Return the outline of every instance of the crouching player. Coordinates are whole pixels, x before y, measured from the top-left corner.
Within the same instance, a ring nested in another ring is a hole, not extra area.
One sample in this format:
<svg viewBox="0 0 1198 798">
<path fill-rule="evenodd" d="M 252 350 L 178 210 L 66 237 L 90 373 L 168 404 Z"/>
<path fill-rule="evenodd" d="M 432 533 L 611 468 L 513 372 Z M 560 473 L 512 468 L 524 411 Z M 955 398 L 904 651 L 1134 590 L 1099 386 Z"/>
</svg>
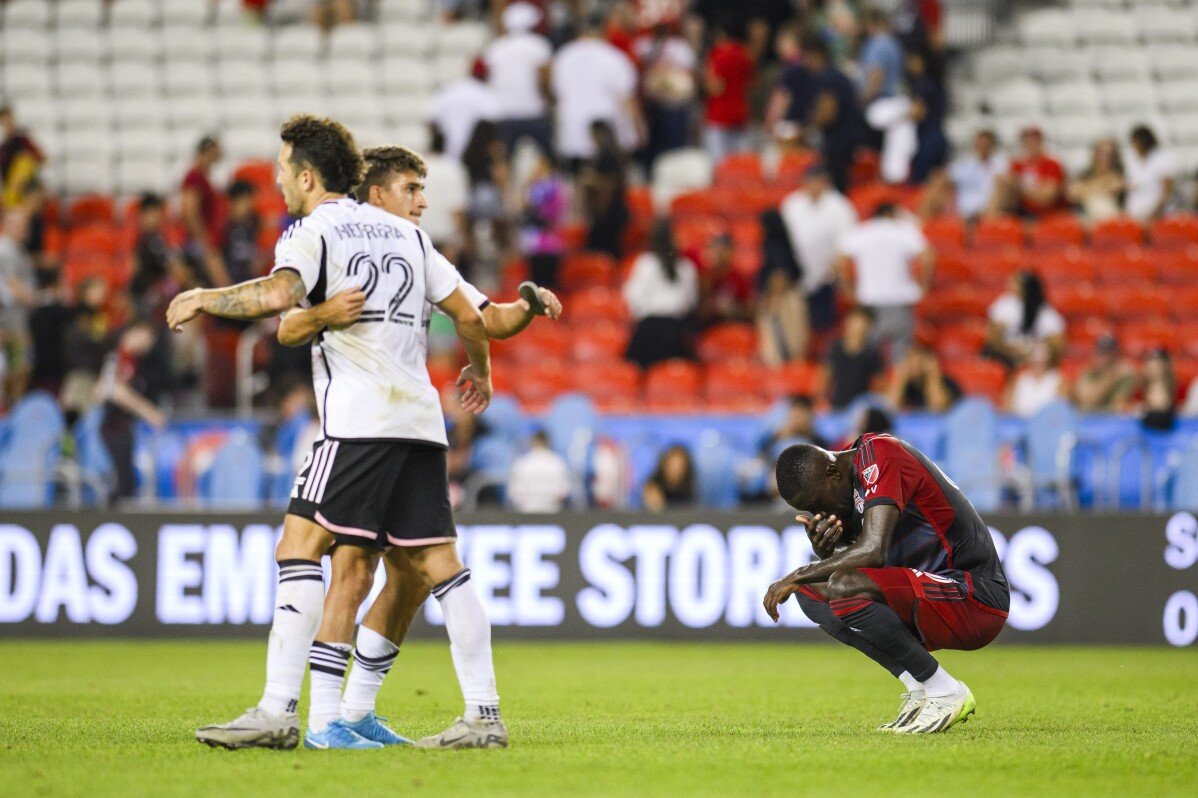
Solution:
<svg viewBox="0 0 1198 798">
<path fill-rule="evenodd" d="M 787 448 L 778 459 L 776 472 L 779 494 L 798 511 L 820 561 L 799 568 L 771 585 L 763 601 L 767 613 L 777 622 L 779 604 L 794 594 L 804 613 L 834 638 L 861 651 L 903 682 L 906 689 L 898 718 L 879 729 L 918 734 L 944 732 L 975 712 L 975 699 L 968 687 L 950 675 L 929 652 L 939 649 L 975 650 L 991 643 L 1003 628 L 1008 613 L 1010 590 L 987 526 L 959 488 L 917 449 L 889 435 L 864 435 L 848 451 L 830 452 L 807 443 Z"/>
</svg>

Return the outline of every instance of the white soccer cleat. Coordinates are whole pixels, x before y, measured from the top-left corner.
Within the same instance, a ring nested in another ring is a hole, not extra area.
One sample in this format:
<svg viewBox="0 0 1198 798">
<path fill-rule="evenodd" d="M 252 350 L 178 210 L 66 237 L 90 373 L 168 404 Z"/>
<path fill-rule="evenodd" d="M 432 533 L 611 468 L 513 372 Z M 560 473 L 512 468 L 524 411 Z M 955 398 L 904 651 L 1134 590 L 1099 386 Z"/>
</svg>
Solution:
<svg viewBox="0 0 1198 798">
<path fill-rule="evenodd" d="M 423 738 L 414 743 L 414 747 L 429 749 L 504 748 L 508 747 L 508 731 L 502 720 L 490 721 L 467 721 L 459 716 L 450 728 L 438 734 Z"/>
<path fill-rule="evenodd" d="M 959 690 L 947 696 L 939 697 L 926 697 L 924 704 L 917 717 L 905 726 L 894 730 L 900 733 L 911 734 L 922 734 L 943 733 L 959 723 L 965 722 L 976 711 L 976 702 L 971 690 L 962 682 L 958 682 Z"/>
<path fill-rule="evenodd" d="M 914 690 L 902 694 L 903 701 L 896 719 L 878 727 L 878 731 L 900 731 L 913 721 L 920 713 L 926 701 L 924 690 Z"/>
<path fill-rule="evenodd" d="M 279 750 L 290 750 L 297 747 L 299 740 L 299 722 L 297 713 L 272 714 L 258 707 L 252 707 L 234 721 L 202 727 L 196 731 L 196 739 L 205 745 L 233 750 L 248 748 L 265 748 Z"/>
</svg>

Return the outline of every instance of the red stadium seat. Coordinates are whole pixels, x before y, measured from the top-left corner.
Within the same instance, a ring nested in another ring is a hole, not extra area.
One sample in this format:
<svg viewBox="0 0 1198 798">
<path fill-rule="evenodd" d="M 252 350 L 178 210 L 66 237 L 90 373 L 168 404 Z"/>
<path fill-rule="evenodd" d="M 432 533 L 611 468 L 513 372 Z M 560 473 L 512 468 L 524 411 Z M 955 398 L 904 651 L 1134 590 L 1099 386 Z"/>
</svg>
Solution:
<svg viewBox="0 0 1198 798">
<path fill-rule="evenodd" d="M 765 182 L 761 160 L 757 153 L 745 152 L 730 155 L 714 167 L 713 183 L 718 186 L 760 186 Z"/>
<path fill-rule="evenodd" d="M 969 260 L 971 254 L 966 250 L 954 246 L 942 247 L 937 250 L 934 274 L 934 290 L 960 286 L 968 284 L 972 279 L 972 271 Z"/>
<path fill-rule="evenodd" d="M 538 407 L 547 404 L 560 395 L 573 390 L 574 384 L 571 372 L 563 363 L 553 360 L 545 360 L 526 364 L 520 370 L 513 387 L 515 393 L 521 402 Z"/>
<path fill-rule="evenodd" d="M 1049 292 L 1050 303 L 1071 323 L 1082 322 L 1092 318 L 1103 319 L 1110 318 L 1111 304 L 1106 294 L 1098 292 L 1090 284 L 1080 286 L 1062 286 Z"/>
<path fill-rule="evenodd" d="M 1112 296 L 1111 305 L 1112 316 L 1117 320 L 1154 320 L 1166 319 L 1172 315 L 1172 296 L 1168 289 L 1158 287 L 1151 284 L 1129 284 L 1120 287 Z"/>
<path fill-rule="evenodd" d="M 774 182 L 780 187 L 796 188 L 802 183 L 806 174 L 810 167 L 819 161 L 819 154 L 811 150 L 802 149 L 786 152 L 780 159 L 776 170 Z"/>
<path fill-rule="evenodd" d="M 589 227 L 584 223 L 570 223 L 562 226 L 559 231 L 568 250 L 575 251 L 582 249 L 589 233 Z"/>
<path fill-rule="evenodd" d="M 675 220 L 673 227 L 676 243 L 680 251 L 687 252 L 700 251 L 716 236 L 726 232 L 728 226 L 719 216 L 710 215 L 706 216 L 691 216 Z"/>
<path fill-rule="evenodd" d="M 1178 214 L 1158 220 L 1152 225 L 1150 236 L 1153 246 L 1160 248 L 1182 248 L 1193 245 L 1198 244 L 1198 215 L 1192 214 Z"/>
<path fill-rule="evenodd" d="M 764 232 L 759 219 L 755 218 L 735 219 L 729 226 L 729 232 L 738 247 L 745 247 L 760 248 L 764 236 Z"/>
<path fill-rule="evenodd" d="M 630 212 L 635 219 L 650 220 L 654 217 L 654 204 L 651 187 L 647 186 L 631 186 L 626 191 L 626 202 Z"/>
<path fill-rule="evenodd" d="M 1096 248 L 1113 248 L 1131 245 L 1140 245 L 1143 240 L 1143 230 L 1139 222 L 1129 217 L 1115 217 L 1099 223 L 1095 226 L 1091 234 L 1091 244 Z"/>
<path fill-rule="evenodd" d="M 1121 324 L 1117 329 L 1116 335 L 1124 352 L 1130 356 L 1138 358 L 1157 348 L 1163 348 L 1172 353 L 1176 353 L 1180 348 L 1180 340 L 1176 326 L 1169 322 L 1161 320 L 1141 321 Z"/>
<path fill-rule="evenodd" d="M 1037 272 L 1045 284 L 1050 286 L 1063 285 L 1076 285 L 1094 282 L 1096 277 L 1093 252 L 1074 247 L 1062 250 L 1039 253 L 1033 258 L 1038 265 Z"/>
<path fill-rule="evenodd" d="M 594 287 L 606 287 L 611 285 L 617 273 L 617 263 L 609 254 L 594 252 L 582 252 L 566 256 L 562 264 L 559 280 L 563 288 L 571 291 Z"/>
<path fill-rule="evenodd" d="M 1084 243 L 1085 233 L 1083 226 L 1077 217 L 1071 213 L 1053 214 L 1033 224 L 1030 237 L 1032 247 L 1038 249 L 1053 249 L 1080 245 Z"/>
<path fill-rule="evenodd" d="M 973 320 L 943 326 L 938 329 L 934 339 L 934 348 L 941 358 L 969 360 L 979 355 L 987 338 L 987 324 L 984 319 Z"/>
<path fill-rule="evenodd" d="M 1180 321 L 1193 321 L 1198 322 L 1198 284 L 1193 284 L 1186 286 L 1169 286 L 1168 291 L 1173 315 Z"/>
<path fill-rule="evenodd" d="M 601 322 L 582 327 L 575 327 L 566 335 L 572 342 L 573 358 L 580 363 L 605 363 L 621 359 L 625 353 L 630 336 L 629 325 L 613 322 Z"/>
<path fill-rule="evenodd" d="M 865 185 L 878 180 L 880 172 L 880 158 L 876 151 L 869 149 L 858 149 L 850 173 L 850 186 L 856 186 Z"/>
<path fill-rule="evenodd" d="M 570 339 L 568 335 L 563 335 L 561 330 L 555 324 L 537 323 L 530 326 L 519 335 L 508 340 L 503 347 L 506 355 L 519 362 L 530 363 L 546 360 L 555 360 L 567 358 L 570 352 Z"/>
<path fill-rule="evenodd" d="M 704 387 L 704 394 L 709 401 L 741 400 L 747 397 L 760 402 L 767 396 L 770 373 L 766 367 L 750 361 L 735 361 L 724 363 L 711 363 L 707 366 Z"/>
<path fill-rule="evenodd" d="M 568 314 L 569 319 L 576 324 L 586 324 L 601 321 L 625 322 L 628 317 L 627 307 L 620 292 L 614 289 L 595 287 L 571 294 L 564 303 L 563 315 Z"/>
<path fill-rule="evenodd" d="M 848 198 L 862 219 L 872 216 L 879 205 L 886 203 L 900 204 L 902 198 L 900 192 L 894 187 L 881 183 L 869 183 L 850 188 Z"/>
<path fill-rule="evenodd" d="M 1191 246 L 1178 250 L 1154 251 L 1151 257 L 1156 262 L 1159 278 L 1165 283 L 1181 285 L 1198 285 L 1198 246 Z"/>
<path fill-rule="evenodd" d="M 67 257 L 102 257 L 111 258 L 116 256 L 122 249 L 122 240 L 120 231 L 116 228 L 105 224 L 96 223 L 86 226 L 74 228 L 67 234 L 65 252 Z"/>
<path fill-rule="evenodd" d="M 70 203 L 67 221 L 68 226 L 73 228 L 78 226 L 98 224 L 111 225 L 115 224 L 115 205 L 113 199 L 107 195 L 90 194 L 80 196 Z"/>
<path fill-rule="evenodd" d="M 711 363 L 722 361 L 754 358 L 757 353 L 757 334 L 754 325 L 746 323 L 742 324 L 730 323 L 717 326 L 709 330 L 701 337 L 698 347 L 698 353 L 704 362 Z"/>
<path fill-rule="evenodd" d="M 805 361 L 792 361 L 772 370 L 767 380 L 767 388 L 771 398 L 777 398 L 794 395 L 806 395 L 815 396 L 823 391 L 824 373 L 821 365 Z"/>
<path fill-rule="evenodd" d="M 713 199 L 717 212 L 727 219 L 742 219 L 748 217 L 756 217 L 765 211 L 775 208 L 778 204 L 778 190 L 762 185 L 743 185 L 739 186 L 720 186 L 713 189 Z"/>
<path fill-rule="evenodd" d="M 710 216 L 717 212 L 713 192 L 706 189 L 681 193 L 670 202 L 670 216 L 676 220 L 696 216 Z"/>
<path fill-rule="evenodd" d="M 1006 247 L 995 249 L 974 250 L 967 253 L 967 262 L 970 266 L 975 282 L 986 287 L 1005 287 L 1011 276 L 1030 264 L 1025 251 L 1017 248 Z"/>
<path fill-rule="evenodd" d="M 1023 223 L 1020 219 L 1013 217 L 999 217 L 980 220 L 975 227 L 972 239 L 972 246 L 976 248 L 983 248 L 1022 247 L 1025 242 L 1025 235 Z"/>
<path fill-rule="evenodd" d="M 1180 344 L 1180 352 L 1190 358 L 1198 358 L 1198 319 L 1191 321 L 1183 322 L 1177 325 L 1177 333 Z"/>
<path fill-rule="evenodd" d="M 693 363 L 681 360 L 671 360 L 653 365 L 647 371 L 645 377 L 645 395 L 647 400 L 655 401 L 687 396 L 692 397 L 696 396 L 700 388 L 702 373 L 700 367 Z"/>
<path fill-rule="evenodd" d="M 1067 329 L 1067 353 L 1068 357 L 1088 358 L 1093 352 L 1096 341 L 1104 335 L 1114 335 L 1115 330 L 1108 318 L 1090 318 L 1076 323 L 1071 322 Z"/>
<path fill-rule="evenodd" d="M 573 367 L 574 389 L 584 393 L 596 400 L 606 400 L 618 397 L 625 397 L 633 401 L 639 400 L 641 370 L 634 364 L 624 361 L 614 361 L 603 363 L 585 363 Z"/>
<path fill-rule="evenodd" d="M 1137 246 L 1115 248 L 1110 250 L 1096 250 L 1090 253 L 1095 265 L 1097 279 L 1100 284 L 1112 285 L 1137 284 L 1156 280 L 1157 270 L 1152 257 L 1148 256 L 1142 248 Z"/>
<path fill-rule="evenodd" d="M 965 394 L 985 397 L 997 405 L 1001 402 L 1007 376 L 1006 368 L 997 362 L 980 358 L 972 360 L 951 361 L 945 364 L 946 371 L 959 385 Z"/>
<path fill-rule="evenodd" d="M 927 221 L 923 227 L 924 234 L 931 244 L 939 248 L 948 246 L 957 247 L 964 247 L 966 240 L 966 230 L 963 222 L 958 216 L 942 216 Z"/>
<path fill-rule="evenodd" d="M 983 294 L 973 287 L 963 286 L 929 293 L 917 307 L 918 315 L 922 318 L 939 324 L 973 320 L 985 318 L 989 303 Z"/>
<path fill-rule="evenodd" d="M 265 160 L 249 160 L 243 162 L 236 167 L 232 175 L 232 180 L 249 182 L 258 187 L 275 187 L 275 175 L 276 165 L 273 161 Z"/>
</svg>

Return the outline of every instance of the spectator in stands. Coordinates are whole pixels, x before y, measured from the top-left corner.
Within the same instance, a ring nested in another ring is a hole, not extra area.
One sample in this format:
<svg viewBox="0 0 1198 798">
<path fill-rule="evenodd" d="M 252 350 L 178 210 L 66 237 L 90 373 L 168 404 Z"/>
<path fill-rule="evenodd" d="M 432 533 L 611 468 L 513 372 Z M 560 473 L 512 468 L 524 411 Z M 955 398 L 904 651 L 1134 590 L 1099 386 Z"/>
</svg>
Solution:
<svg viewBox="0 0 1198 798">
<path fill-rule="evenodd" d="M 827 43 L 830 63 L 839 64 L 849 61 L 851 52 L 859 34 L 858 10 L 855 3 L 845 0 L 811 0 L 807 20 L 808 27 L 823 41 Z"/>
<path fill-rule="evenodd" d="M 780 99 L 773 102 L 786 108 L 785 118 L 799 127 L 799 135 L 818 148 L 833 185 L 841 192 L 846 192 L 855 149 L 861 141 L 864 127 L 854 88 L 849 78 L 833 64 L 826 43 L 817 36 L 803 36 L 801 43 L 802 62 L 784 69 L 778 88 Z"/>
<path fill-rule="evenodd" d="M 904 64 L 901 44 L 892 31 L 890 21 L 886 13 L 877 8 L 867 8 L 863 15 L 864 29 L 865 34 L 858 57 L 859 89 L 860 104 L 865 108 L 878 99 L 896 96 L 901 88 Z"/>
<path fill-rule="evenodd" d="M 325 31 L 329 31 L 338 25 L 355 22 L 358 17 L 357 0 L 317 0 L 313 4 L 313 23 L 319 28 Z"/>
<path fill-rule="evenodd" d="M 427 173 L 425 180 L 425 194 L 437 199 L 422 211 L 420 227 L 429 235 L 431 242 L 461 269 L 468 271 L 468 255 L 465 259 L 462 254 L 472 252 L 468 207 L 470 198 L 469 176 L 459 160 L 446 155 L 444 149 L 444 137 L 436 133 L 432 138 L 430 152 L 424 156 Z"/>
<path fill-rule="evenodd" d="M 796 394 L 787 398 L 787 411 L 780 424 L 761 439 L 758 448 L 762 455 L 772 464 L 784 448 L 798 442 L 807 442 L 823 448 L 828 448 L 829 444 L 816 430 L 814 425 L 815 417 L 813 397 L 805 394 Z"/>
<path fill-rule="evenodd" d="M 611 125 L 604 121 L 594 121 L 591 126 L 593 156 L 579 171 L 578 186 L 582 193 L 583 212 L 589 228 L 585 246 L 588 251 L 605 252 L 617 259 L 621 258 L 623 233 L 630 219 L 626 196 L 626 161 Z"/>
<path fill-rule="evenodd" d="M 197 145 L 195 159 L 182 181 L 180 199 L 180 213 L 185 232 L 184 253 L 198 265 L 205 278 L 204 284 L 218 286 L 229 285 L 229 280 L 219 249 L 221 231 L 220 220 L 219 195 L 211 180 L 211 171 L 223 157 L 223 151 L 219 140 L 212 136 L 204 136 Z"/>
<path fill-rule="evenodd" d="M 1024 418 L 1031 417 L 1064 394 L 1065 385 L 1060 371 L 1056 365 L 1053 349 L 1047 342 L 1042 340 L 1035 342 L 1032 346 L 1025 365 L 1020 368 L 1008 386 L 1004 404 L 1005 411 Z"/>
<path fill-rule="evenodd" d="M 988 311 L 989 329 L 983 354 L 999 361 L 1012 368 L 1019 366 L 1028 358 L 1034 345 L 1040 342 L 1046 343 L 1056 358 L 1064 351 L 1065 337 L 1065 320 L 1048 302 L 1042 282 L 1036 273 L 1030 270 L 1025 270 L 1011 277 L 1007 290 L 992 303 Z"/>
<path fill-rule="evenodd" d="M 1021 146 L 1023 151 L 1020 158 L 1012 162 L 1010 172 L 1001 179 L 990 212 L 992 216 L 1014 211 L 1032 219 L 1063 209 L 1065 198 L 1065 172 L 1060 162 L 1045 152 L 1043 130 L 1033 126 L 1023 130 L 1020 135 Z"/>
<path fill-rule="evenodd" d="M 687 507 L 696 501 L 696 488 L 693 462 L 689 450 L 680 443 L 671 446 L 662 454 L 654 471 L 642 488 L 642 501 L 644 508 L 650 512 L 661 512 L 669 508 Z"/>
<path fill-rule="evenodd" d="M 17 125 L 13 108 L 7 104 L 0 104 L 0 210 L 6 210 L 17 206 L 21 203 L 30 184 L 29 181 L 37 176 L 38 171 L 45 158 L 39 147 L 27 133 Z"/>
<path fill-rule="evenodd" d="M 1084 412 L 1105 413 L 1127 412 L 1130 408 L 1130 402 L 1136 388 L 1137 378 L 1133 368 L 1121 360 L 1118 343 L 1114 335 L 1106 334 L 1096 341 L 1093 356 L 1087 367 L 1079 376 L 1073 388 L 1072 399 L 1079 410 Z"/>
<path fill-rule="evenodd" d="M 548 434 L 539 429 L 532 437 L 529 450 L 515 460 L 508 478 L 506 495 L 509 505 L 518 512 L 529 513 L 557 513 L 563 509 L 570 497 L 572 483 L 570 471 L 564 459 L 550 448 Z"/>
<path fill-rule="evenodd" d="M 468 211 L 471 228 L 477 230 L 481 224 L 490 227 L 491 239 L 505 254 L 510 244 L 508 211 L 505 202 L 509 189 L 509 161 L 497 124 L 489 120 L 479 120 L 461 159 L 470 182 L 470 196 Z"/>
<path fill-rule="evenodd" d="M 928 69 L 927 56 L 918 50 L 906 54 L 906 79 L 911 98 L 911 114 L 916 127 L 916 148 L 910 169 L 910 181 L 915 184 L 923 184 L 934 170 L 947 164 L 949 145 L 944 130 L 944 124 L 948 109 L 948 99 L 942 80 Z"/>
<path fill-rule="evenodd" d="M 807 297 L 810 325 L 813 331 L 819 333 L 829 330 L 836 322 L 835 265 L 839 240 L 857 224 L 856 212 L 846 197 L 834 188 L 828 170 L 820 164 L 807 170 L 803 186 L 785 198 L 779 209 L 802 270 L 802 287 Z"/>
<path fill-rule="evenodd" d="M 557 152 L 573 172 L 595 155 L 595 145 L 591 131 L 593 122 L 603 121 L 614 131 L 619 150 L 632 153 L 641 138 L 643 123 L 637 101 L 637 74 L 635 65 L 626 54 L 603 39 L 603 16 L 592 14 L 585 18 L 579 37 L 560 48 L 554 57 L 551 69 L 551 86 L 556 102 Z"/>
<path fill-rule="evenodd" d="M 528 260 L 532 280 L 543 287 L 555 289 L 558 285 L 558 273 L 562 254 L 565 250 L 565 242 L 560 230 L 570 209 L 569 186 L 558 170 L 551 156 L 546 151 L 540 151 L 523 193 L 521 248 Z"/>
<path fill-rule="evenodd" d="M 265 266 L 266 255 L 259 246 L 262 223 L 255 204 L 255 187 L 247 181 L 234 181 L 227 191 L 228 217 L 223 236 L 223 257 L 231 280 L 236 283 L 251 279 L 262 274 Z"/>
<path fill-rule="evenodd" d="M 635 3 L 628 0 L 618 0 L 610 3 L 604 27 L 604 39 L 613 46 L 620 50 L 636 63 L 635 42 L 639 30 L 638 19 L 638 11 Z"/>
<path fill-rule="evenodd" d="M 846 315 L 843 334 L 832 346 L 829 355 L 829 385 L 828 396 L 830 404 L 837 409 L 845 407 L 860 396 L 872 391 L 876 380 L 883 374 L 885 367 L 884 359 L 876 346 L 871 343 L 871 328 L 873 324 L 873 312 L 867 308 L 857 305 Z"/>
<path fill-rule="evenodd" d="M 147 318 L 165 311 L 166 304 L 183 287 L 193 287 L 201 282 L 187 268 L 165 239 L 165 203 L 159 195 L 145 192 L 139 200 L 137 215 L 137 237 L 134 244 L 132 275 L 129 291 L 138 312 Z"/>
<path fill-rule="evenodd" d="M 972 152 L 955 160 L 948 168 L 948 175 L 955 193 L 957 213 L 966 220 L 975 219 L 990 207 L 995 195 L 996 184 L 1000 177 L 1007 174 L 1010 168 L 1009 159 L 999 150 L 997 136 L 992 130 L 983 129 L 976 132 L 973 139 Z"/>
<path fill-rule="evenodd" d="M 37 300 L 37 293 L 33 263 L 22 246 L 26 236 L 27 217 L 19 213 L 9 213 L 0 219 L 0 358 L 5 364 L 2 396 L 18 397 L 23 393 L 29 370 L 29 349 L 28 318 L 30 310 Z"/>
<path fill-rule="evenodd" d="M 914 338 L 915 307 L 931 284 L 934 265 L 934 252 L 917 224 L 907 215 L 900 216 L 898 207 L 891 202 L 879 203 L 872 218 L 858 225 L 842 239 L 837 267 L 842 284 L 854 297 L 856 304 L 872 309 L 874 316 L 870 342 L 877 347 L 888 347 L 893 362 L 901 361 Z"/>
<path fill-rule="evenodd" d="M 476 59 L 472 65 L 470 74 L 445 85 L 434 94 L 428 109 L 428 121 L 444 138 L 444 152 L 450 157 L 461 160 L 479 122 L 497 120 L 501 113 L 501 102 L 496 92 L 487 82 L 487 66 L 481 59 Z"/>
<path fill-rule="evenodd" d="M 1178 385 L 1169 353 L 1164 348 L 1157 348 L 1145 355 L 1142 371 L 1142 383 L 1141 424 L 1148 429 L 1163 431 L 1170 431 L 1176 426 Z"/>
<path fill-rule="evenodd" d="M 97 276 L 82 279 L 76 289 L 76 303 L 71 316 L 71 325 L 63 334 L 66 357 L 66 372 L 59 400 L 69 426 L 92 405 L 95 388 L 112 343 L 112 321 L 106 308 L 109 298 L 107 284 Z"/>
<path fill-rule="evenodd" d="M 655 221 L 651 234 L 652 251 L 641 254 L 635 260 L 629 277 L 623 288 L 623 294 L 635 325 L 626 353 L 626 358 L 645 367 L 661 361 L 676 358 L 692 358 L 694 332 L 692 318 L 699 304 L 699 279 L 694 263 L 678 254 L 669 220 L 664 218 Z"/>
<path fill-rule="evenodd" d="M 1082 214 L 1089 222 L 1099 222 L 1119 214 L 1126 185 L 1123 165 L 1116 141 L 1111 138 L 1103 138 L 1095 143 L 1089 165 L 1079 178 L 1071 182 L 1068 189 L 1069 201 L 1080 208 Z"/>
<path fill-rule="evenodd" d="M 707 96 L 703 132 L 704 145 L 713 162 L 717 164 L 730 154 L 748 150 L 751 144 L 750 113 L 748 95 L 756 70 L 752 55 L 743 40 L 744 31 L 725 23 L 717 28 L 712 46 L 708 53 L 704 66 L 704 85 Z"/>
<path fill-rule="evenodd" d="M 743 322 L 751 317 L 752 284 L 746 275 L 734 267 L 735 246 L 731 236 L 725 232 L 712 237 L 704 249 L 700 273 L 700 321 L 705 326 L 728 322 Z"/>
<path fill-rule="evenodd" d="M 100 387 L 100 395 L 105 403 L 104 418 L 101 425 L 101 434 L 114 465 L 116 484 L 112 499 L 133 498 L 136 488 L 136 475 L 133 459 L 135 422 L 139 420 L 159 430 L 166 424 L 166 416 L 158 407 L 159 399 L 170 389 L 169 357 L 160 339 L 164 332 L 147 320 L 134 322 L 121 334 L 116 350 L 108 357 Z"/>
<path fill-rule="evenodd" d="M 1142 222 L 1158 219 L 1173 207 L 1177 167 L 1171 154 L 1160 147 L 1158 139 L 1152 129 L 1142 124 L 1133 129 L 1130 135 L 1130 150 L 1127 156 L 1127 189 L 1125 209 L 1128 215 Z"/>
<path fill-rule="evenodd" d="M 46 210 L 49 203 L 49 194 L 40 178 L 33 177 L 28 179 L 21 191 L 22 198 L 18 204 L 4 211 L 4 217 L 11 222 L 13 230 L 24 230 L 18 241 L 36 272 L 54 268 L 54 262 L 47 248 L 48 221 L 46 217 Z M 9 221 L 4 224 L 8 227 Z"/>
<path fill-rule="evenodd" d="M 901 412 L 922 411 L 940 413 L 949 409 L 962 395 L 962 390 L 955 380 L 944 373 L 938 358 L 934 351 L 923 343 L 916 342 L 893 370 L 887 394 L 890 405 Z"/>
<path fill-rule="evenodd" d="M 689 42 L 674 31 L 669 23 L 660 20 L 652 29 L 650 35 L 640 37 L 635 44 L 635 52 L 641 71 L 642 94 L 644 99 L 647 130 L 645 157 L 646 166 L 651 172 L 653 163 L 660 154 L 686 146 L 690 138 L 691 109 L 697 94 L 697 55 Z"/>
<path fill-rule="evenodd" d="M 29 383 L 30 390 L 42 390 L 54 396 L 59 395 L 67 372 L 68 362 L 66 347 L 66 336 L 77 310 L 68 301 L 68 293 L 58 270 L 42 270 L 37 273 L 38 293 L 36 303 L 29 315 L 28 325 L 32 365 Z"/>
<path fill-rule="evenodd" d="M 550 41 L 534 31 L 543 16 L 541 9 L 532 3 L 522 1 L 509 4 L 501 13 L 504 34 L 496 38 L 485 51 L 484 58 L 489 74 L 489 83 L 498 101 L 500 133 L 508 152 L 514 154 L 517 142 L 524 138 L 530 139 L 547 152 L 552 152 L 551 127 L 546 100 L 549 86 L 549 66 L 553 55 Z"/>
<path fill-rule="evenodd" d="M 768 210 L 760 216 L 764 236 L 762 246 L 762 267 L 758 274 L 757 290 L 756 321 L 761 360 L 767 365 L 774 366 L 805 358 L 810 334 L 807 303 L 801 289 L 802 272 L 794 256 L 794 252 L 782 217 L 776 210 Z"/>
<path fill-rule="evenodd" d="M 840 450 L 851 448 L 860 436 L 867 434 L 889 434 L 893 432 L 894 426 L 893 418 L 888 412 L 872 402 L 863 402 L 856 412 L 851 430 L 848 436 L 837 444 L 835 449 Z"/>
</svg>

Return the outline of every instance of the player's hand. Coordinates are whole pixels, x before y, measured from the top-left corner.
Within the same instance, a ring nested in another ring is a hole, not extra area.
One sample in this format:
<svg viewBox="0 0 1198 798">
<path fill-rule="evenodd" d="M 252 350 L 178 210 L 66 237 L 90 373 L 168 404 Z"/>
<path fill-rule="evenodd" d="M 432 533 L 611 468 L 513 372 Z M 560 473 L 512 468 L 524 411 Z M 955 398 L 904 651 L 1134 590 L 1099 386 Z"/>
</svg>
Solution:
<svg viewBox="0 0 1198 798">
<path fill-rule="evenodd" d="M 561 316 L 563 308 L 560 299 L 551 290 L 542 287 L 538 289 L 538 295 L 542 303 L 546 309 L 545 315 L 552 320 L 557 320 Z"/>
<path fill-rule="evenodd" d="M 801 512 L 796 518 L 798 522 L 806 524 L 808 536 L 814 550 L 821 560 L 831 555 L 834 551 L 836 544 L 844 533 L 843 521 L 834 515 L 825 516 L 821 514 L 809 515 Z"/>
<path fill-rule="evenodd" d="M 774 582 L 767 591 L 763 600 L 763 605 L 766 612 L 775 623 L 779 621 L 779 615 L 778 606 L 799 590 L 800 585 L 795 581 L 792 573 Z"/>
<path fill-rule="evenodd" d="M 338 293 L 325 302 L 323 310 L 326 326 L 331 329 L 336 330 L 342 329 L 356 322 L 360 317 L 363 311 L 366 294 L 360 290 L 355 289 Z"/>
<path fill-rule="evenodd" d="M 180 332 L 183 325 L 198 316 L 202 311 L 201 296 L 203 289 L 197 288 L 178 294 L 170 303 L 166 312 L 167 326 L 174 332 Z"/>
<path fill-rule="evenodd" d="M 484 378 L 478 376 L 472 366 L 467 366 L 462 370 L 456 383 L 461 391 L 461 403 L 464 410 L 475 415 L 481 414 L 489 404 L 493 395 L 491 379 L 489 374 Z"/>
</svg>

